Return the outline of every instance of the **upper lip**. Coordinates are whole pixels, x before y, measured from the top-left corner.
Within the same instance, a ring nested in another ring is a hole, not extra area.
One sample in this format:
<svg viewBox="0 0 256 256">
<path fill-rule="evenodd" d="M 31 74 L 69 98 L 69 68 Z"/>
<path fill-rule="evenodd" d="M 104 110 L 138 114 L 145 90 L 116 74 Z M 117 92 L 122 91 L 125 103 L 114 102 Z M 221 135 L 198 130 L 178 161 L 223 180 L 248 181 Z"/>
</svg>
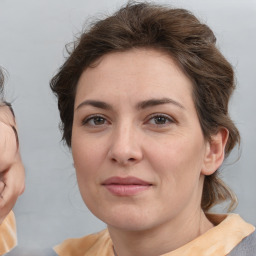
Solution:
<svg viewBox="0 0 256 256">
<path fill-rule="evenodd" d="M 135 177 L 129 176 L 131 177 L 122 177 L 114 176 L 116 177 L 111 177 L 103 181 L 102 185 L 143 185 L 145 186 L 152 185 L 151 183 L 140 179 Z"/>
</svg>

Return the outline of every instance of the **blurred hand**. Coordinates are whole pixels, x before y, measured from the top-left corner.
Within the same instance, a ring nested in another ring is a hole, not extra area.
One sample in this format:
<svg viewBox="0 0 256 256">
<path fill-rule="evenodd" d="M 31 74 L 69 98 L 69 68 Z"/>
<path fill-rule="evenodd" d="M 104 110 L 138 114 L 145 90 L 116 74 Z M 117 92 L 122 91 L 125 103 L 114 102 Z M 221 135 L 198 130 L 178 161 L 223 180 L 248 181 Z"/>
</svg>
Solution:
<svg viewBox="0 0 256 256">
<path fill-rule="evenodd" d="M 23 193 L 25 186 L 25 173 L 23 164 L 20 156 L 18 139 L 17 134 L 15 120 L 13 115 L 8 106 L 0 106 L 0 224 L 12 209 L 19 195 Z"/>
</svg>

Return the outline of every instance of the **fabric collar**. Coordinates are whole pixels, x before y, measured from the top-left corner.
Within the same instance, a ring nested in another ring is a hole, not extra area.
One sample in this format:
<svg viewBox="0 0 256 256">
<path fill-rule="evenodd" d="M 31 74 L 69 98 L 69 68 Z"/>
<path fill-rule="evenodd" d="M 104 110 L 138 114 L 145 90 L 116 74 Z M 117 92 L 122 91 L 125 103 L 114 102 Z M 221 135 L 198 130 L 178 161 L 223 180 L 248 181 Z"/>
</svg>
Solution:
<svg viewBox="0 0 256 256">
<path fill-rule="evenodd" d="M 215 226 L 200 236 L 181 247 L 171 252 L 160 255 L 164 256 L 222 256 L 226 255 L 247 236 L 254 232 L 255 228 L 250 224 L 246 223 L 239 215 L 235 214 L 207 214 L 207 217 Z M 95 234 L 94 234 L 78 239 L 69 239 L 54 248 L 54 249 L 59 256 L 89 256 L 93 255 L 98 256 L 114 256 L 113 245 L 107 229 Z"/>
<path fill-rule="evenodd" d="M 207 214 L 207 217 L 215 226 L 200 236 L 190 242 L 179 248 L 174 251 L 161 255 L 162 256 L 201 256 L 199 255 L 208 256 L 223 256 L 228 254 L 238 244 L 247 236 L 254 232 L 255 228 L 254 226 L 250 224 L 245 222 L 238 214 Z"/>
</svg>

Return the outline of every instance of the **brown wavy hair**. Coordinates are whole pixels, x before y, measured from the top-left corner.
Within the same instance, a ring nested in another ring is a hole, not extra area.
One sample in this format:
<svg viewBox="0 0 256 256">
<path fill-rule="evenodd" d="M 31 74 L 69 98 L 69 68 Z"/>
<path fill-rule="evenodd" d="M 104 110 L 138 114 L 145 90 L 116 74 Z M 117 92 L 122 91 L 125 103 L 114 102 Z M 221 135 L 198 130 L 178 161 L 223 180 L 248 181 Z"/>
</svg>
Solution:
<svg viewBox="0 0 256 256">
<path fill-rule="evenodd" d="M 1 101 L 3 90 L 4 80 L 4 76 L 1 66 L 0 69 L 0 99 Z"/>
<path fill-rule="evenodd" d="M 72 45 L 72 49 L 68 50 L 69 55 L 57 73 L 50 82 L 50 87 L 57 97 L 61 120 L 61 128 L 63 132 L 63 138 L 68 146 L 71 146 L 74 101 L 78 81 L 82 73 L 87 67 L 92 66 L 95 61 L 107 53 L 127 51 L 133 48 L 149 48 L 159 50 L 171 56 L 193 83 L 193 99 L 205 139 L 211 140 L 211 135 L 216 134 L 222 126 L 229 130 L 229 136 L 225 150 L 226 157 L 240 140 L 239 132 L 230 118 L 228 111 L 228 103 L 235 86 L 233 68 L 216 47 L 216 39 L 213 32 L 207 25 L 200 22 L 193 14 L 186 10 L 167 7 L 149 3 L 129 3 L 114 14 L 91 24 Z M 218 170 L 213 174 L 205 177 L 201 206 L 204 211 L 209 210 L 214 205 L 230 199 L 230 208 L 236 204 L 236 198 L 232 192 L 218 176 Z"/>
</svg>

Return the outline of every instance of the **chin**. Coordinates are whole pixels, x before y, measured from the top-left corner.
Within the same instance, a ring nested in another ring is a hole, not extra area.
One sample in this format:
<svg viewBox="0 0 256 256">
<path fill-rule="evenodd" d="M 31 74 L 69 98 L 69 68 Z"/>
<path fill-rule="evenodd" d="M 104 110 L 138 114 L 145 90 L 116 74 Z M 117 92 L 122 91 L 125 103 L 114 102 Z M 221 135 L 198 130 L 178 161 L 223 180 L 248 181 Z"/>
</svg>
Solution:
<svg viewBox="0 0 256 256">
<path fill-rule="evenodd" d="M 106 222 L 107 225 L 121 230 L 133 232 L 144 231 L 150 229 L 152 225 L 144 221 L 142 223 L 141 219 L 125 218 L 121 218 L 123 219 L 113 220 L 108 221 L 108 223 Z"/>
<path fill-rule="evenodd" d="M 111 209 L 106 210 L 102 210 L 99 214 L 93 212 L 94 215 L 100 219 L 109 226 L 124 230 L 131 231 L 142 231 L 148 229 L 152 227 L 153 221 L 152 216 L 151 216 L 144 211 L 142 211 L 138 209 L 134 209 L 134 207 L 129 207 L 125 206 L 127 207 L 114 207 Z"/>
</svg>

